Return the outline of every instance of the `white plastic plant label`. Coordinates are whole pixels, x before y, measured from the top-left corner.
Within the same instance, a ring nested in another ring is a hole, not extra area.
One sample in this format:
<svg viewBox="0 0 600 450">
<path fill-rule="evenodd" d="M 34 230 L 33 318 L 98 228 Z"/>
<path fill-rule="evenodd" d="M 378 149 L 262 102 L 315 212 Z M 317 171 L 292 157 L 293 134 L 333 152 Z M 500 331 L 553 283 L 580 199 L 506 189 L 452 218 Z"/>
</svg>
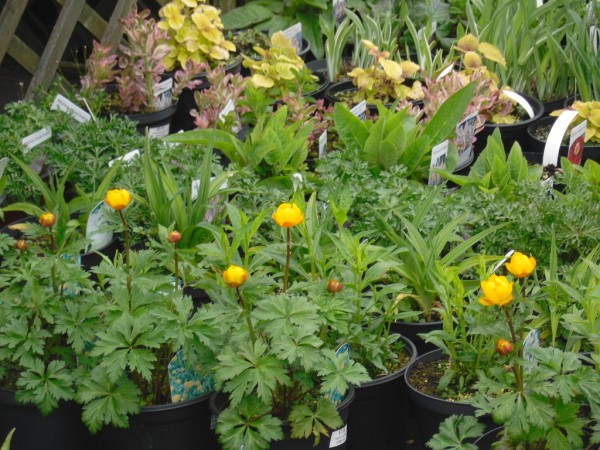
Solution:
<svg viewBox="0 0 600 450">
<path fill-rule="evenodd" d="M 515 250 L 513 249 L 512 249 L 507 252 L 502 260 L 497 263 L 491 271 L 490 275 L 496 273 L 500 267 L 506 263 L 510 257 L 514 254 Z"/>
<path fill-rule="evenodd" d="M 52 131 L 50 127 L 45 127 L 30 135 L 22 139 L 22 143 L 25 148 L 25 154 L 29 151 L 42 143 L 48 140 L 52 137 Z"/>
<path fill-rule="evenodd" d="M 518 103 L 526 112 L 528 114 L 529 118 L 533 118 L 535 114 L 533 109 L 529 103 L 524 97 L 517 93 L 513 91 L 507 90 L 502 90 L 503 94 L 510 99 Z"/>
<path fill-rule="evenodd" d="M 164 137 L 168 135 L 170 130 L 170 124 L 168 123 L 166 124 L 161 126 L 150 128 L 148 128 L 148 133 L 149 137 L 154 138 L 159 138 Z"/>
<path fill-rule="evenodd" d="M 131 151 L 120 157 L 116 158 L 112 160 L 108 163 L 109 168 L 119 161 L 123 161 L 123 163 L 128 163 L 132 161 L 139 156 L 140 156 L 140 151 L 136 149 L 136 150 Z"/>
<path fill-rule="evenodd" d="M 291 40 L 298 54 L 302 51 L 302 24 L 299 22 L 284 30 L 283 29 L 283 34 L 289 39 Z"/>
<path fill-rule="evenodd" d="M 338 430 L 332 432 L 330 440 L 329 448 L 332 448 L 337 447 L 345 443 L 347 439 L 347 425 L 344 426 L 344 427 Z"/>
<path fill-rule="evenodd" d="M 220 112 L 218 117 L 221 122 L 223 123 L 226 121 L 226 117 L 227 115 L 235 110 L 235 104 L 231 98 Z"/>
<path fill-rule="evenodd" d="M 539 348 L 541 344 L 541 332 L 537 329 L 533 329 L 528 333 L 523 342 L 523 358 L 529 363 L 529 367 L 535 366 L 537 363 L 534 356 L 530 353 L 532 348 Z M 527 364 L 524 369 L 528 370 Z"/>
<path fill-rule="evenodd" d="M 471 163 L 474 157 L 473 144 L 473 140 L 475 133 L 475 126 L 477 118 L 477 112 L 470 115 L 457 125 L 456 130 L 456 137 L 453 143 L 457 146 L 458 160 L 456 170 L 459 170 L 465 167 Z"/>
<path fill-rule="evenodd" d="M 454 63 L 452 63 L 441 71 L 439 75 L 437 76 L 436 81 L 438 81 L 440 80 L 449 74 L 450 74 L 454 67 Z"/>
<path fill-rule="evenodd" d="M 7 166 L 9 162 L 9 158 L 7 157 L 3 157 L 5 158 L 0 159 L 0 177 L 1 179 Z"/>
<path fill-rule="evenodd" d="M 338 24 L 339 24 L 343 21 L 346 16 L 345 7 L 346 9 L 346 0 L 333 0 L 333 9 L 334 19 L 337 25 Z"/>
<path fill-rule="evenodd" d="M 81 123 L 87 122 L 91 119 L 91 115 L 81 108 L 62 95 L 58 93 L 52 104 L 51 109 L 54 110 L 59 110 L 65 112 L 70 115 L 76 120 Z"/>
<path fill-rule="evenodd" d="M 363 100 L 352 108 L 350 111 L 353 114 L 359 119 L 364 121 L 366 118 L 366 113 L 367 105 L 366 100 Z"/>
<path fill-rule="evenodd" d="M 448 153 L 449 145 L 449 141 L 447 140 L 433 147 L 432 151 L 428 184 L 428 185 L 433 186 L 440 185 L 443 181 L 442 177 L 439 173 L 435 173 L 433 169 L 444 169 L 446 166 L 446 162 Z"/>
<path fill-rule="evenodd" d="M 536 0 L 536 7 L 540 7 L 543 6 L 544 2 L 543 4 L 543 0 Z"/>
<path fill-rule="evenodd" d="M 319 136 L 318 143 L 319 147 L 318 148 L 318 158 L 321 159 L 327 154 L 327 147 L 328 139 L 327 130 L 323 130 L 325 131 Z"/>
<path fill-rule="evenodd" d="M 88 217 L 86 228 L 86 238 L 91 241 L 86 248 L 86 253 L 96 250 L 100 250 L 108 246 L 113 238 L 113 232 L 109 230 L 107 231 L 99 231 L 105 223 L 104 211 L 109 208 L 103 200 L 95 206 L 91 211 Z"/>
<path fill-rule="evenodd" d="M 155 110 L 160 110 L 164 109 L 168 107 L 172 104 L 172 97 L 173 79 L 169 77 L 157 84 L 154 88 L 154 103 L 153 105 Z"/>
<path fill-rule="evenodd" d="M 559 116 L 552 127 L 548 136 L 544 150 L 542 165 L 546 166 L 551 164 L 557 166 L 558 164 L 559 152 L 562 140 L 571 122 L 578 115 L 577 111 L 571 110 L 565 110 Z"/>
<path fill-rule="evenodd" d="M 569 146 L 568 157 L 569 161 L 574 164 L 581 165 L 582 157 L 584 149 L 586 129 L 587 129 L 587 120 L 585 120 L 576 126 L 571 130 Z"/>
</svg>

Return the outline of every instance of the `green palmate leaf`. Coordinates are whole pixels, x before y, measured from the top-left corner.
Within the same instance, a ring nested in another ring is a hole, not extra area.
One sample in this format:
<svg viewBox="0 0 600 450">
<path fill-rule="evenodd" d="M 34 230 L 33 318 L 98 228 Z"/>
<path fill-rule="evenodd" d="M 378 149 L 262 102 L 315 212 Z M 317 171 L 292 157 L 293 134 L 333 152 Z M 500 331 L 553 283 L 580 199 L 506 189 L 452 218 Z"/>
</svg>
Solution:
<svg viewBox="0 0 600 450">
<path fill-rule="evenodd" d="M 300 366 L 308 370 L 315 368 L 322 359 L 319 349 L 322 344 L 321 340 L 303 328 L 297 327 L 291 331 L 290 335 L 284 334 L 277 336 L 272 339 L 272 345 L 273 351 L 277 357 L 283 360 L 287 360 L 291 365 L 299 361 Z"/>
<path fill-rule="evenodd" d="M 266 345 L 262 341 L 258 341 L 253 344 L 249 342 L 244 342 L 236 354 L 230 347 L 218 357 L 220 363 L 215 374 L 216 380 L 223 385 L 223 391 L 230 393 L 231 406 L 235 406 L 239 404 L 245 395 L 256 393 L 261 400 L 267 404 L 272 404 L 272 394 L 278 384 L 288 386 L 291 381 L 282 362 L 275 357 L 268 354 Z"/>
<path fill-rule="evenodd" d="M 269 448 L 271 442 L 283 439 L 282 424 L 281 420 L 271 415 L 271 408 L 254 395 L 250 395 L 243 398 L 237 407 L 228 407 L 219 414 L 216 428 L 220 442 L 225 450 L 239 450 L 240 448 L 256 450 L 263 450 Z"/>
<path fill-rule="evenodd" d="M 347 391 L 350 384 L 357 385 L 371 380 L 366 370 L 363 366 L 358 364 L 353 361 L 348 361 L 346 355 L 337 355 L 333 350 L 323 350 L 324 359 L 322 368 L 319 370 L 318 375 L 323 377 L 323 381 L 320 390 L 324 394 L 337 391 L 343 395 Z"/>
<path fill-rule="evenodd" d="M 482 435 L 485 431 L 485 427 L 477 421 L 476 417 L 470 416 L 455 415 L 448 418 L 443 421 L 440 426 L 439 432 L 433 436 L 431 440 L 427 442 L 427 446 L 434 450 L 477 450 L 478 446 L 464 441 L 468 439 L 473 439 Z"/>
<path fill-rule="evenodd" d="M 16 396 L 19 401 L 24 402 L 29 402 L 37 404 L 43 414 L 49 414 L 53 409 L 57 407 L 60 400 L 68 400 L 73 398 L 74 393 L 71 387 L 73 382 L 73 378 L 64 361 L 51 361 L 46 367 L 41 359 L 36 359 L 21 373 L 20 377 L 17 381 L 18 390 Z"/>
<path fill-rule="evenodd" d="M 52 335 L 48 331 L 34 327 L 30 328 L 26 317 L 20 318 L 14 318 L 0 329 L 0 347 L 6 347 L 11 350 L 13 360 L 18 360 L 29 355 L 44 355 L 44 340 Z"/>
<path fill-rule="evenodd" d="M 111 424 L 115 426 L 125 428 L 129 426 L 128 414 L 137 414 L 140 409 L 140 392 L 134 383 L 124 377 L 112 383 L 103 367 L 97 367 L 88 376 L 83 378 L 77 393 L 77 400 L 84 405 L 82 419 L 92 432 L 96 432 L 105 424 Z"/>
<path fill-rule="evenodd" d="M 295 405 L 289 415 L 289 419 L 292 429 L 291 438 L 309 438 L 311 435 L 315 437 L 315 446 L 319 443 L 322 435 L 329 436 L 329 430 L 334 430 L 339 428 L 344 424 L 335 406 L 331 400 L 322 397 L 317 399 L 312 409 L 307 405 Z"/>
<path fill-rule="evenodd" d="M 221 16 L 221 20 L 225 29 L 228 30 L 235 30 L 248 28 L 267 20 L 273 16 L 273 12 L 267 8 L 255 3 L 237 7 Z"/>
<path fill-rule="evenodd" d="M 283 335 L 289 335 L 296 327 L 302 327 L 306 334 L 312 334 L 319 328 L 320 324 L 318 313 L 313 304 L 303 297 L 292 297 L 283 295 L 281 296 L 271 296 L 263 300 L 259 301 L 253 313 L 253 317 L 261 321 L 265 321 L 265 329 L 271 336 L 276 337 Z"/>
<path fill-rule="evenodd" d="M 110 378 L 114 382 L 121 377 L 127 367 L 131 370 L 140 373 L 144 379 L 151 380 L 151 371 L 157 358 L 151 349 L 160 347 L 163 340 L 153 319 L 148 313 L 135 318 L 126 312 L 120 316 L 107 331 L 98 333 L 98 339 L 91 353 L 92 356 L 103 356 L 102 364 Z"/>
</svg>

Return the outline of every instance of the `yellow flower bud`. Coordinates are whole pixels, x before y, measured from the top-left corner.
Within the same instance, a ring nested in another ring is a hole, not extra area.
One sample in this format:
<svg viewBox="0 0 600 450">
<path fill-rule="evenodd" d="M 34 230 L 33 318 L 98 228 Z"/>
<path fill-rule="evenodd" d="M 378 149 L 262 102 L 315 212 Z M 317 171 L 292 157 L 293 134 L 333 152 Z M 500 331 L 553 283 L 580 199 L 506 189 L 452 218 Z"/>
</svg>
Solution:
<svg viewBox="0 0 600 450">
<path fill-rule="evenodd" d="M 480 303 L 485 306 L 504 306 L 510 303 L 513 298 L 513 290 L 514 282 L 509 282 L 505 276 L 499 276 L 494 274 L 487 280 L 481 281 L 481 287 L 485 296 L 479 299 Z"/>
<path fill-rule="evenodd" d="M 513 344 L 509 341 L 501 338 L 497 340 L 496 347 L 496 352 L 502 355 L 507 355 L 511 353 L 514 349 L 514 348 Z"/>
<path fill-rule="evenodd" d="M 239 287 L 246 282 L 248 278 L 248 274 L 247 270 L 241 267 L 234 265 L 230 265 L 223 273 L 223 278 L 226 283 L 231 287 L 235 288 Z"/>
<path fill-rule="evenodd" d="M 519 252 L 515 252 L 512 256 L 510 262 L 506 263 L 506 267 L 511 274 L 518 278 L 524 278 L 530 275 L 534 271 L 536 266 L 536 262 L 535 258 L 527 256 Z"/>
<path fill-rule="evenodd" d="M 54 214 L 51 212 L 46 212 L 39 216 L 39 222 L 43 227 L 47 227 L 49 228 L 53 226 L 56 222 L 56 218 Z"/>
<path fill-rule="evenodd" d="M 280 205 L 272 217 L 280 227 L 288 228 L 296 226 L 304 221 L 304 216 L 302 212 L 296 204 L 292 203 L 285 203 Z"/>
<path fill-rule="evenodd" d="M 171 232 L 170 232 L 167 238 L 168 242 L 174 244 L 180 241 L 182 237 L 180 232 L 179 232 L 175 230 Z"/>
<path fill-rule="evenodd" d="M 132 200 L 131 194 L 128 190 L 124 189 L 114 189 L 108 191 L 105 200 L 108 205 L 113 209 L 119 211 L 123 210 L 128 207 Z"/>
</svg>

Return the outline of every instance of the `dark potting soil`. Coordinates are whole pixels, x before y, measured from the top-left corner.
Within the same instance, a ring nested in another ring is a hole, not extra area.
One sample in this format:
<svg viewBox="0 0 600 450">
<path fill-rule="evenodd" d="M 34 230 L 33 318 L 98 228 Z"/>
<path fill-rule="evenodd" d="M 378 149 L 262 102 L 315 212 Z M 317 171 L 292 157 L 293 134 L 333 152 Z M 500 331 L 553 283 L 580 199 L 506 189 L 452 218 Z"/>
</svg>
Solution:
<svg viewBox="0 0 600 450">
<path fill-rule="evenodd" d="M 419 362 L 409 375 L 409 383 L 417 390 L 430 396 L 444 400 L 454 402 L 464 402 L 475 394 L 475 390 L 469 385 L 461 386 L 456 378 L 454 379 L 444 391 L 439 391 L 438 386 L 441 379 L 449 369 L 449 360 L 437 360 L 428 362 Z"/>
</svg>

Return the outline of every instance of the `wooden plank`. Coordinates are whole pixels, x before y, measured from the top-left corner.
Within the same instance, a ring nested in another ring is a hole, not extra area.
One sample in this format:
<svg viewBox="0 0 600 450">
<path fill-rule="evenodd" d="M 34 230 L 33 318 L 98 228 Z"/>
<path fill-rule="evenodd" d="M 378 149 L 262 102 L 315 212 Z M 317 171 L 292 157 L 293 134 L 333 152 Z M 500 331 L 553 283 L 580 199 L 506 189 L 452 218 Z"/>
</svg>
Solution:
<svg viewBox="0 0 600 450">
<path fill-rule="evenodd" d="M 15 35 L 10 40 L 7 53 L 24 68 L 33 75 L 39 63 L 40 58 L 34 50 L 33 50 L 18 37 Z"/>
<path fill-rule="evenodd" d="M 99 41 L 104 34 L 107 26 L 107 22 L 91 7 L 86 3 L 84 6 L 79 19 L 80 23 L 86 27 Z M 56 0 L 59 4 L 64 6 L 65 0 Z"/>
<path fill-rule="evenodd" d="M 28 0 L 7 0 L 0 16 L 0 36 L 3 36 L 0 40 L 0 62 L 2 61 L 8 49 L 11 42 L 11 38 L 13 37 L 23 14 L 28 3 Z"/>
<path fill-rule="evenodd" d="M 126 17 L 136 2 L 135 0 L 119 0 L 113 11 L 101 42 L 104 44 L 110 44 L 114 45 L 119 42 L 123 34 L 120 20 Z"/>
<path fill-rule="evenodd" d="M 65 4 L 61 11 L 35 73 L 26 94 L 26 99 L 31 98 L 36 89 L 40 88 L 46 90 L 50 85 L 56 73 L 60 61 L 79 18 L 85 2 L 81 0 L 65 0 Z"/>
</svg>

